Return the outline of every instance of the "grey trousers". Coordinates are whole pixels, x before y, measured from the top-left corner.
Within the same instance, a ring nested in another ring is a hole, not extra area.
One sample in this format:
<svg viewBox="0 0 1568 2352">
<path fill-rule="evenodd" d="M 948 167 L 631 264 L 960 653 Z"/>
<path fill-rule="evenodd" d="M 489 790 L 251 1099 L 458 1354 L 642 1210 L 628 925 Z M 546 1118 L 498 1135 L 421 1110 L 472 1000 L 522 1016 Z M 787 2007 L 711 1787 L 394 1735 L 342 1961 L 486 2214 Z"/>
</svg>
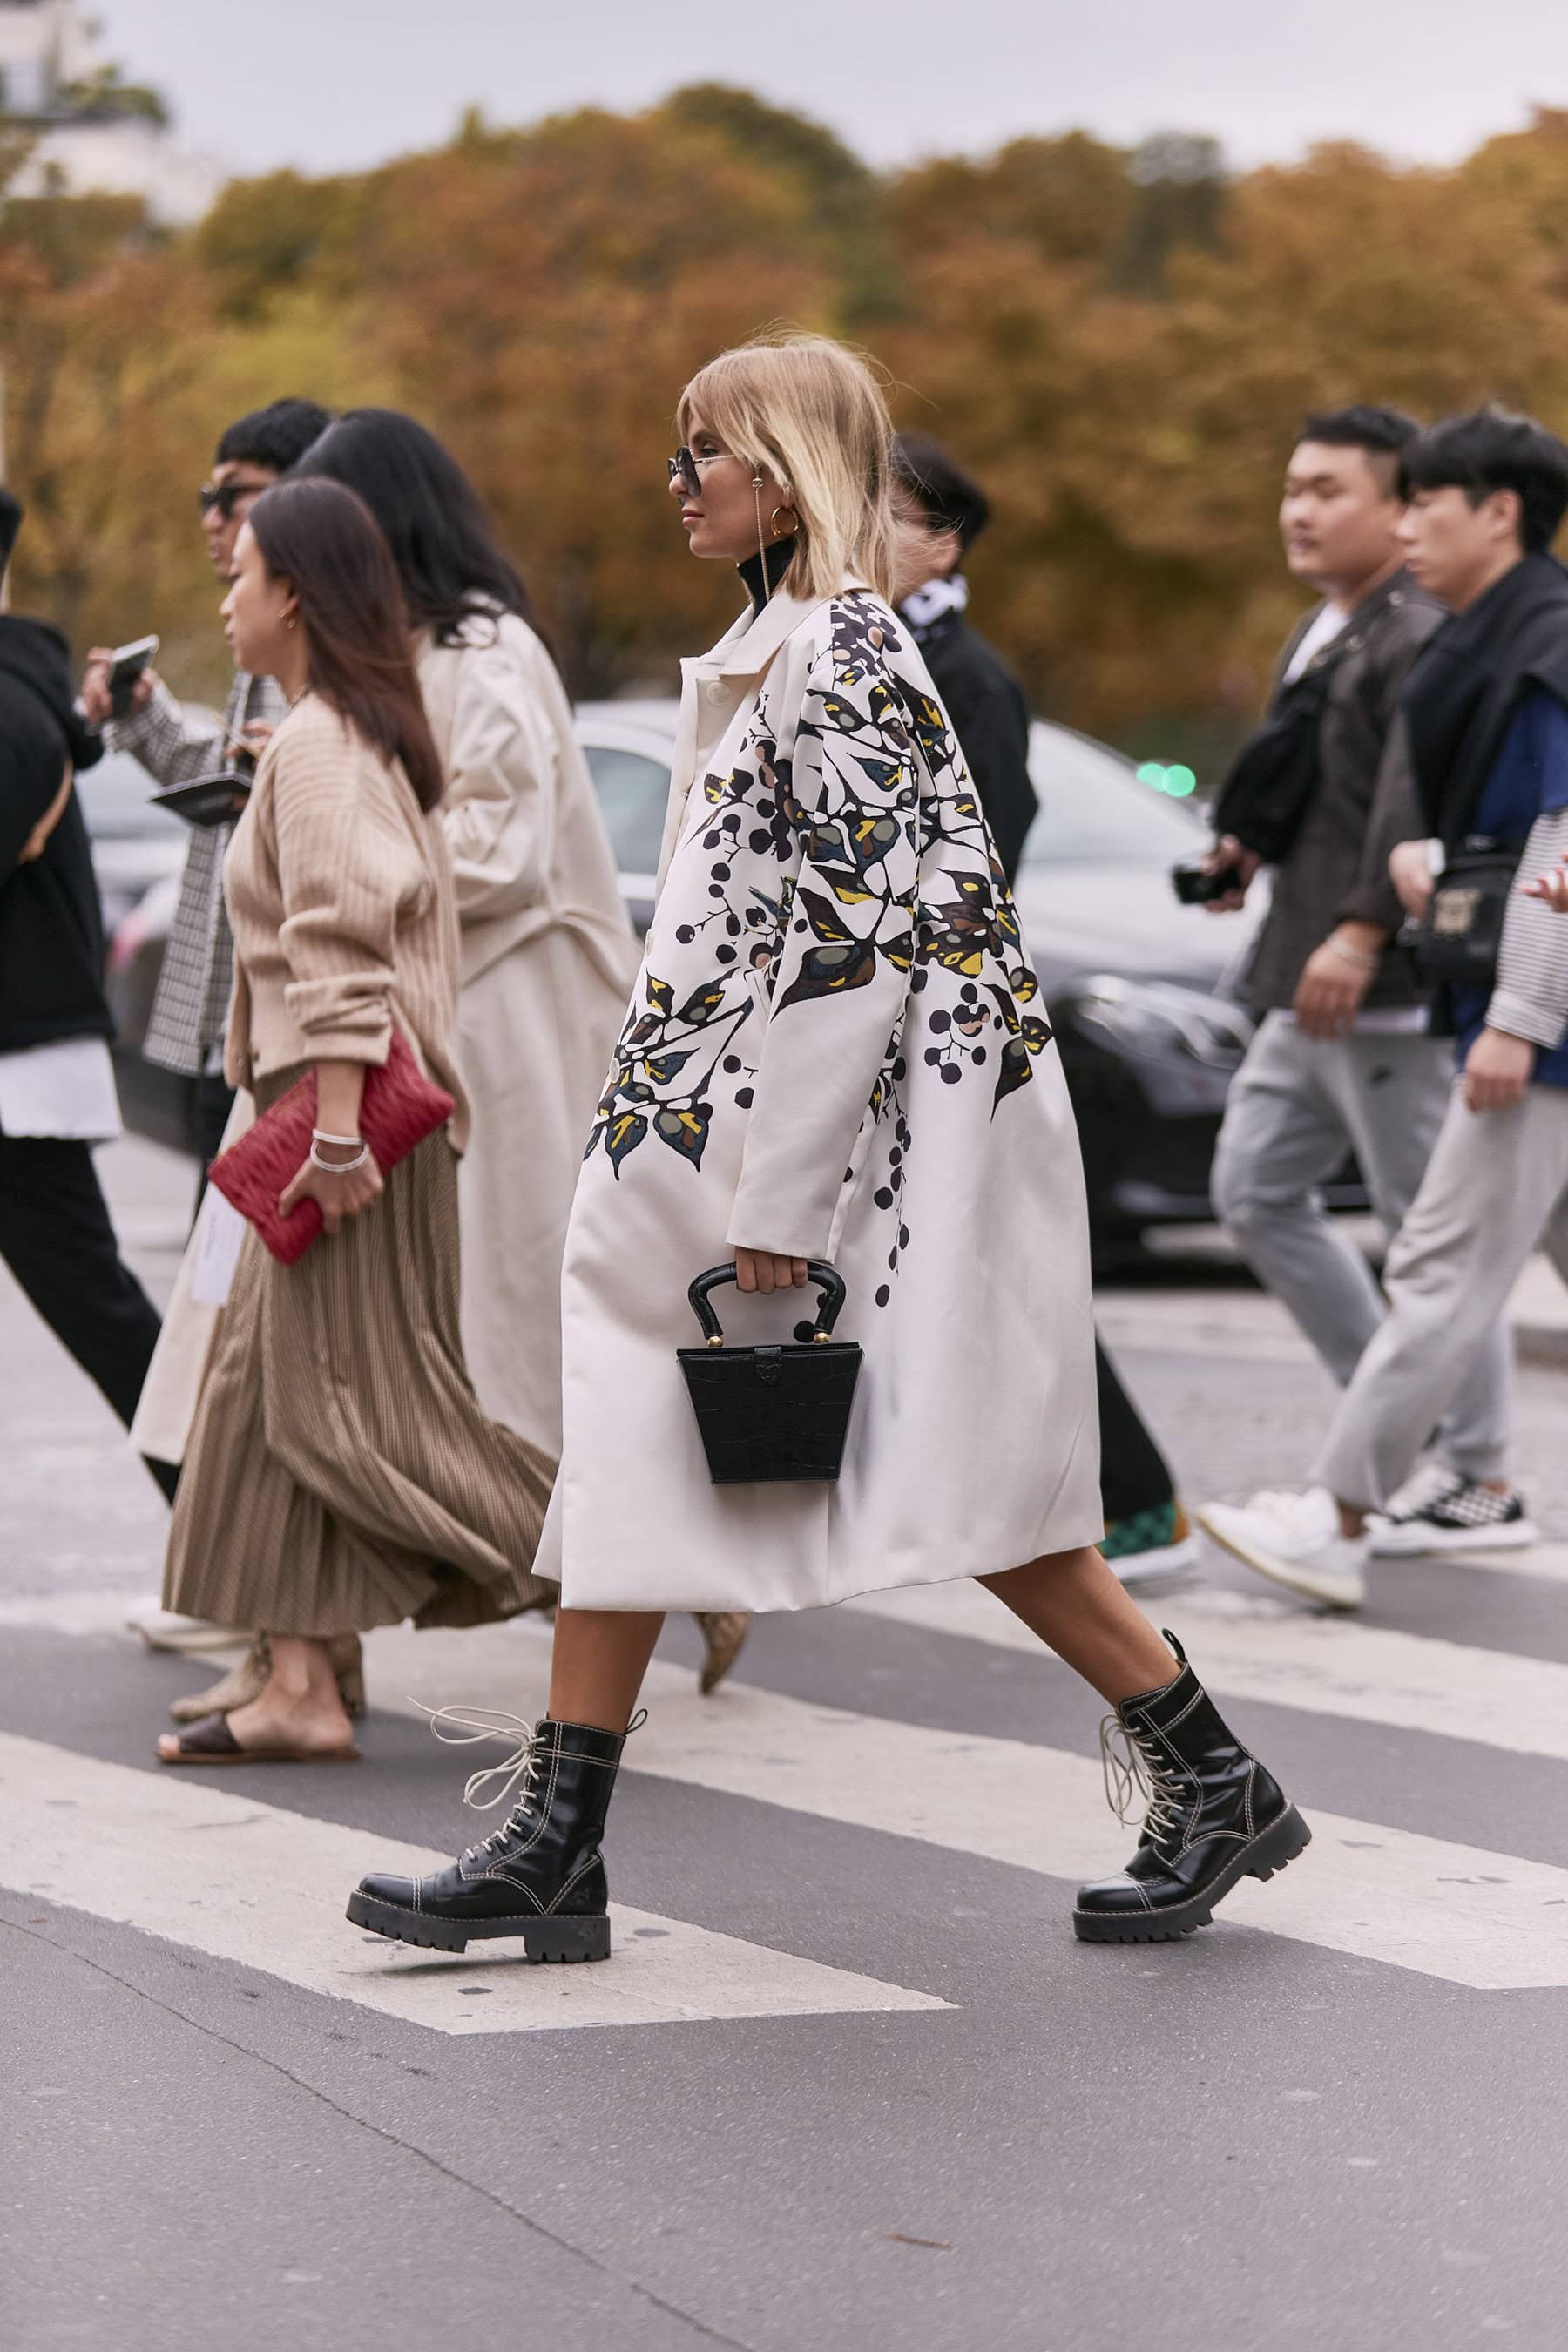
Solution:
<svg viewBox="0 0 1568 2352">
<path fill-rule="evenodd" d="M 1312 1476 L 1347 1504 L 1374 1508 L 1408 1475 L 1434 1423 L 1448 1411 L 1477 1350 L 1497 1325 L 1515 1281 L 1533 1249 L 1543 1246 L 1562 1276 L 1568 1281 L 1568 1088 L 1531 1084 L 1521 1103 L 1506 1112 L 1470 1113 L 1456 1084 L 1420 1193 L 1389 1251 L 1384 1277 L 1390 1309 L 1342 1397 Z M 1506 1465 L 1500 1457 L 1485 1475 L 1500 1475 Z"/>
<path fill-rule="evenodd" d="M 1313 1039 L 1297 1028 L 1288 1012 L 1268 1013 L 1229 1090 L 1211 1180 L 1215 1211 L 1258 1277 L 1286 1306 L 1341 1386 L 1349 1382 L 1385 1318 L 1384 1298 L 1363 1255 L 1340 1234 L 1322 1207 L 1321 1191 L 1353 1149 L 1377 1214 L 1391 1235 L 1397 1233 L 1421 1188 L 1453 1088 L 1453 1045 L 1422 1034 L 1362 1033 L 1333 1040 Z M 1499 1476 L 1507 1448 L 1511 1409 L 1512 1347 L 1502 1316 L 1506 1289 L 1475 1339 L 1452 1391 L 1441 1451 L 1455 1471 L 1477 1479 Z M 1442 1416 L 1434 1413 L 1420 1434 L 1424 1447 Z"/>
</svg>

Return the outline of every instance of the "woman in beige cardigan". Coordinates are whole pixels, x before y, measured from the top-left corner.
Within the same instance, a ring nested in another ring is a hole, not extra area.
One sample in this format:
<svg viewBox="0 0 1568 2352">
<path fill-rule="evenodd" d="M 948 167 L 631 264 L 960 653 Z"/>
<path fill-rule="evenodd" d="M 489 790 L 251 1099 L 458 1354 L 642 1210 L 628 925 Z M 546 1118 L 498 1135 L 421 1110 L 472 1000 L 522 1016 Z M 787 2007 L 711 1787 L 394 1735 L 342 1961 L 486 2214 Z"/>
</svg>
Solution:
<svg viewBox="0 0 1568 2352">
<path fill-rule="evenodd" d="M 542 1597 L 530 1569 L 554 1465 L 542 1449 L 484 1414 L 466 1373 L 458 1331 L 457 1171 L 468 1118 L 455 1049 L 459 940 L 449 857 L 438 813 L 445 781 L 419 697 L 395 571 L 383 536 L 362 502 L 338 483 L 314 480 L 279 485 L 259 500 L 240 539 L 225 623 L 239 666 L 282 684 L 291 709 L 267 749 L 224 867 L 237 970 L 226 1056 L 230 1081 L 251 1090 L 260 1114 L 309 1068 L 318 1079 L 317 1137 L 280 1198 L 286 1213 L 308 1196 L 321 1203 L 325 1232 L 293 1266 L 281 1265 L 247 1234 L 198 1410 L 175 1506 L 165 1577 L 164 1605 L 184 1613 L 266 1630 L 271 1667 L 258 1697 L 159 1741 L 165 1763 L 351 1758 L 357 1754 L 328 1650 L 331 1639 L 384 1622 L 470 1624 L 511 1614 Z M 395 1026 L 457 1105 L 451 1121 L 384 1174 L 359 1138 L 366 1070 L 385 1062 Z"/>
</svg>

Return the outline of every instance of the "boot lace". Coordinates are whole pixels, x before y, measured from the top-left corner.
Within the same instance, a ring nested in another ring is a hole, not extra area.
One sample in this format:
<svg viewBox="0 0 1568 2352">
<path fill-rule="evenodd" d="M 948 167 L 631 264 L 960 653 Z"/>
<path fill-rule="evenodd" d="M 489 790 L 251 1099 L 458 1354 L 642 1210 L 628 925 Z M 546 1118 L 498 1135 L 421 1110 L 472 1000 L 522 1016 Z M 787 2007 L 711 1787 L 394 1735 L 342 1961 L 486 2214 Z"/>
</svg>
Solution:
<svg viewBox="0 0 1568 2352">
<path fill-rule="evenodd" d="M 506 1821 L 468 1852 L 489 1853 L 524 1825 L 537 1777 L 541 1739 L 534 1725 L 504 1711 L 458 1706 L 430 1707 L 412 1700 L 429 1718 L 433 1735 L 444 1744 L 468 1746 L 489 1740 L 510 1740 L 513 1751 L 500 1763 L 473 1771 L 465 1783 L 464 1802 L 472 1810 L 489 1810 L 517 1793 Z M 492 1783 L 499 1783 L 491 1796 L 479 1793 Z"/>
<path fill-rule="evenodd" d="M 1103 1781 L 1108 1806 L 1125 1827 L 1140 1826 L 1133 1816 L 1140 1799 L 1144 1806 L 1142 1834 L 1154 1843 L 1170 1837 L 1178 1830 L 1184 1794 L 1182 1784 L 1161 1754 L 1145 1745 L 1113 1712 L 1103 1718 L 1100 1735 Z"/>
</svg>

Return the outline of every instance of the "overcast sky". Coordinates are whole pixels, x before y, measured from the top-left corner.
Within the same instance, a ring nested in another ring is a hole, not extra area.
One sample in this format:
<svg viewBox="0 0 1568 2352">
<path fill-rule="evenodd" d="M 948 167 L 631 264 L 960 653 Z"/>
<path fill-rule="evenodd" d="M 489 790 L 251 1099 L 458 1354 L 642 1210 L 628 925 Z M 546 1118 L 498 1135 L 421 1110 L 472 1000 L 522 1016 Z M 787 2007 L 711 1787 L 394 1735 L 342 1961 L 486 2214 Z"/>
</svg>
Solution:
<svg viewBox="0 0 1568 2352">
<path fill-rule="evenodd" d="M 685 81 L 722 79 L 816 115 L 874 163 L 991 148 L 1014 136 L 1083 127 L 1120 142 L 1168 128 L 1215 132 L 1237 163 L 1290 158 L 1319 139 L 1353 137 L 1399 158 L 1452 160 L 1491 133 L 1521 126 L 1532 101 L 1568 107 L 1568 8 L 1562 0 L 811 0 L 725 6 L 713 0 L 96 0 L 108 45 L 131 76 L 158 84 L 174 101 L 183 141 L 250 172 L 291 163 L 311 171 L 353 168 L 448 137 L 464 105 L 479 101 L 493 122 L 514 123 L 585 103 L 636 110 Z"/>
</svg>

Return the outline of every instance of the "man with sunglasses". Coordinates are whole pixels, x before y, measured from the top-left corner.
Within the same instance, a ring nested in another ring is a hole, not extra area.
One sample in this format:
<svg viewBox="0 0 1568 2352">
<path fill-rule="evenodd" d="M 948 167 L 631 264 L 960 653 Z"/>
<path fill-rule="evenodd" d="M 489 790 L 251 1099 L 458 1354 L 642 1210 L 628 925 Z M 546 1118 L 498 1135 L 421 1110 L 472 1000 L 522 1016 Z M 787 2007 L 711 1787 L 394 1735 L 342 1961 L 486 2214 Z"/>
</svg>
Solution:
<svg viewBox="0 0 1568 2352">
<path fill-rule="evenodd" d="M 193 827 L 182 882 L 143 1048 L 148 1059 L 192 1081 L 194 1138 L 204 1171 L 218 1150 L 233 1100 L 222 1068 L 223 1043 L 232 977 L 232 945 L 223 898 L 221 868 L 233 825 Z M 146 671 L 132 689 L 127 716 L 110 715 L 108 650 L 95 647 L 89 657 L 81 695 L 83 712 L 110 749 L 129 751 L 163 788 L 223 769 L 237 750 L 254 751 L 287 708 L 277 683 L 237 671 L 220 728 L 190 718 L 155 673 Z M 290 468 L 331 422 L 330 412 L 311 401 L 284 397 L 229 425 L 218 442 L 209 482 L 197 492 L 202 527 L 212 569 L 226 582 L 239 530 L 257 497 Z"/>
</svg>

